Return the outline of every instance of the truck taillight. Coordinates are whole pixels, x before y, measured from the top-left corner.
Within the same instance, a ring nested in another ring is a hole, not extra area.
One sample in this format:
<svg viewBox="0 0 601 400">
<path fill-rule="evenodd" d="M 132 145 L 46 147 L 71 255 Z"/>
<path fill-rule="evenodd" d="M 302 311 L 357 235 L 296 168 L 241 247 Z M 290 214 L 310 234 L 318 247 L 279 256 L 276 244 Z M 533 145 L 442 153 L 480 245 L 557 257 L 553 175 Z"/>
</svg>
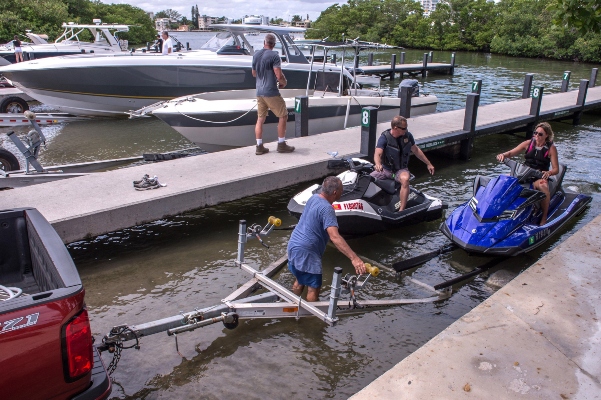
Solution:
<svg viewBox="0 0 601 400">
<path fill-rule="evenodd" d="M 70 320 L 63 328 L 63 362 L 65 375 L 65 379 L 70 382 L 75 380 L 90 372 L 93 366 L 92 337 L 88 314 L 86 309 L 85 309 Z"/>
</svg>

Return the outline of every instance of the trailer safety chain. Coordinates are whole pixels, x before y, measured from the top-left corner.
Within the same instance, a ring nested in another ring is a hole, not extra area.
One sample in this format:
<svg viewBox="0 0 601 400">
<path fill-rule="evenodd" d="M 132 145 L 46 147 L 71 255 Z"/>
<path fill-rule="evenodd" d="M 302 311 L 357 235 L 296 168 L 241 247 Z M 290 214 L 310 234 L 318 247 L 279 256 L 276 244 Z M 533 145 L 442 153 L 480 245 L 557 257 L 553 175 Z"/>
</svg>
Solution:
<svg viewBox="0 0 601 400">
<path fill-rule="evenodd" d="M 102 340 L 101 350 L 107 350 L 114 355 L 107 368 L 107 371 L 110 377 L 116 369 L 121 357 L 121 353 L 123 349 L 129 349 L 134 348 L 139 351 L 140 347 L 140 342 L 137 333 L 126 325 L 118 326 L 112 328 L 109 334 L 105 336 Z M 120 336 L 129 333 L 135 337 L 135 344 L 128 346 L 124 346 Z"/>
</svg>

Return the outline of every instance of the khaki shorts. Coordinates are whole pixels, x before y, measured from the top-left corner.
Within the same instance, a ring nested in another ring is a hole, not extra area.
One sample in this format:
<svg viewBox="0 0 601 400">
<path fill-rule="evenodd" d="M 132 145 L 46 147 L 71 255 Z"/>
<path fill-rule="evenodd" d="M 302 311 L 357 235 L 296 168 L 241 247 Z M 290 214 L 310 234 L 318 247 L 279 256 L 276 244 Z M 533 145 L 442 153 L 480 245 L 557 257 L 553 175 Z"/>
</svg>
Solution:
<svg viewBox="0 0 601 400">
<path fill-rule="evenodd" d="M 268 114 L 269 108 L 278 118 L 287 117 L 288 113 L 284 99 L 280 96 L 269 97 L 257 96 L 258 112 L 258 118 L 265 118 Z"/>
</svg>

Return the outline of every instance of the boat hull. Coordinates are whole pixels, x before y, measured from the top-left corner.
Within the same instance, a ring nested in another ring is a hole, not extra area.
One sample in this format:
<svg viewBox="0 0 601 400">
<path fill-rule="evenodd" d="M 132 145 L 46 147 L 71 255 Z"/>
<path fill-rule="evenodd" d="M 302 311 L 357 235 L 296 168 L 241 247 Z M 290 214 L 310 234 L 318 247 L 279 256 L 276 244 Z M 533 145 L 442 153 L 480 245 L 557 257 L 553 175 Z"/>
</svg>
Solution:
<svg viewBox="0 0 601 400">
<path fill-rule="evenodd" d="M 216 111 L 221 107 L 213 102 L 210 106 L 214 110 L 202 111 L 193 111 L 202 109 L 200 102 L 195 102 L 186 107 L 170 105 L 169 108 L 159 108 L 152 113 L 188 139 L 207 151 L 219 151 L 237 147 L 256 145 L 254 130 L 257 119 L 256 100 L 241 100 L 234 111 Z M 351 103 L 346 127 L 360 126 L 360 114 L 363 107 L 370 106 L 379 107 L 378 119 L 384 121 L 390 120 L 399 114 L 399 98 L 361 97 L 350 97 L 333 98 L 309 97 L 309 134 L 312 135 L 344 129 L 348 100 L 351 99 Z M 412 98 L 411 117 L 435 112 L 438 101 L 435 96 Z M 270 112 L 263 128 L 263 142 L 272 142 L 277 140 L 277 130 L 278 118 Z M 294 98 L 286 98 L 288 117 L 286 137 L 295 137 L 295 125 Z M 222 101 L 223 108 L 232 105 L 233 101 Z"/>
</svg>

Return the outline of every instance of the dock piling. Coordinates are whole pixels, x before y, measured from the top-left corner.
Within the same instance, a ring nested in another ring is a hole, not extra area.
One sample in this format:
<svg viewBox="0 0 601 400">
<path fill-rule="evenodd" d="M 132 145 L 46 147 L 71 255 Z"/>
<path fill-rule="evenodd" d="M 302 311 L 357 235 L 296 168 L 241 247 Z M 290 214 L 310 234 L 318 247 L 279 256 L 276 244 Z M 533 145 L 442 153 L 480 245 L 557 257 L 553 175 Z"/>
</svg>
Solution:
<svg viewBox="0 0 601 400">
<path fill-rule="evenodd" d="M 396 54 L 392 54 L 391 57 L 391 65 L 390 80 L 393 80 L 395 75 L 396 60 L 397 56 Z"/>
<path fill-rule="evenodd" d="M 304 137 L 308 136 L 309 111 L 308 100 L 308 96 L 296 96 L 295 99 L 295 137 Z"/>
<path fill-rule="evenodd" d="M 405 52 L 401 52 L 400 55 L 400 64 L 404 64 L 405 62 L 405 58 L 406 54 Z"/>
<path fill-rule="evenodd" d="M 524 85 L 522 95 L 522 99 L 530 98 L 530 94 L 532 89 L 533 78 L 534 74 L 526 74 L 524 82 Z"/>
<path fill-rule="evenodd" d="M 374 164 L 374 156 L 376 143 L 377 115 L 378 111 L 377 108 L 369 106 L 362 109 L 361 114 L 361 137 L 360 152 L 366 160 Z"/>
<path fill-rule="evenodd" d="M 406 87 L 402 86 L 400 89 L 400 110 L 399 115 L 400 115 L 406 118 L 410 118 L 411 102 L 411 98 L 412 94 L 410 88 L 411 87 Z"/>
<path fill-rule="evenodd" d="M 598 68 L 593 68 L 592 70 L 590 79 L 589 83 L 589 87 L 591 88 L 595 87 L 596 83 L 597 76 L 598 72 Z"/>
<path fill-rule="evenodd" d="M 565 71 L 563 74 L 561 88 L 561 92 L 567 92 L 569 88 L 569 83 L 571 72 L 572 71 Z"/>
<path fill-rule="evenodd" d="M 429 53 L 429 57 L 428 62 L 431 63 L 433 62 L 433 51 L 430 51 Z"/>
<path fill-rule="evenodd" d="M 428 55 L 428 53 L 424 53 L 423 60 L 422 74 L 422 78 L 425 78 L 427 74 Z"/>
<path fill-rule="evenodd" d="M 576 104 L 584 109 L 587 94 L 589 85 L 589 81 L 584 79 L 583 78 L 580 82 L 578 95 Z M 573 125 L 579 125 L 581 120 L 582 110 L 581 110 L 574 113 L 573 118 Z"/>
<path fill-rule="evenodd" d="M 368 66 L 372 66 L 373 64 L 373 53 L 369 53 L 368 58 Z"/>
<path fill-rule="evenodd" d="M 532 91 L 532 95 L 531 106 L 529 114 L 534 117 L 534 120 L 526 126 L 526 138 L 531 139 L 533 134 L 534 128 L 538 122 L 539 119 L 543 93 L 544 89 L 542 86 L 535 86 Z"/>
<path fill-rule="evenodd" d="M 332 54 L 331 57 L 331 63 L 335 65 L 337 65 L 336 54 Z"/>
<path fill-rule="evenodd" d="M 455 63 L 456 57 L 456 53 L 453 52 L 451 56 L 451 61 L 450 74 L 453 75 L 454 75 Z"/>
<path fill-rule="evenodd" d="M 468 137 L 460 141 L 460 151 L 459 155 L 462 160 L 469 160 L 473 149 L 473 134 L 475 131 L 480 95 L 479 93 L 469 93 L 467 96 L 463 130 L 468 133 Z"/>
</svg>

